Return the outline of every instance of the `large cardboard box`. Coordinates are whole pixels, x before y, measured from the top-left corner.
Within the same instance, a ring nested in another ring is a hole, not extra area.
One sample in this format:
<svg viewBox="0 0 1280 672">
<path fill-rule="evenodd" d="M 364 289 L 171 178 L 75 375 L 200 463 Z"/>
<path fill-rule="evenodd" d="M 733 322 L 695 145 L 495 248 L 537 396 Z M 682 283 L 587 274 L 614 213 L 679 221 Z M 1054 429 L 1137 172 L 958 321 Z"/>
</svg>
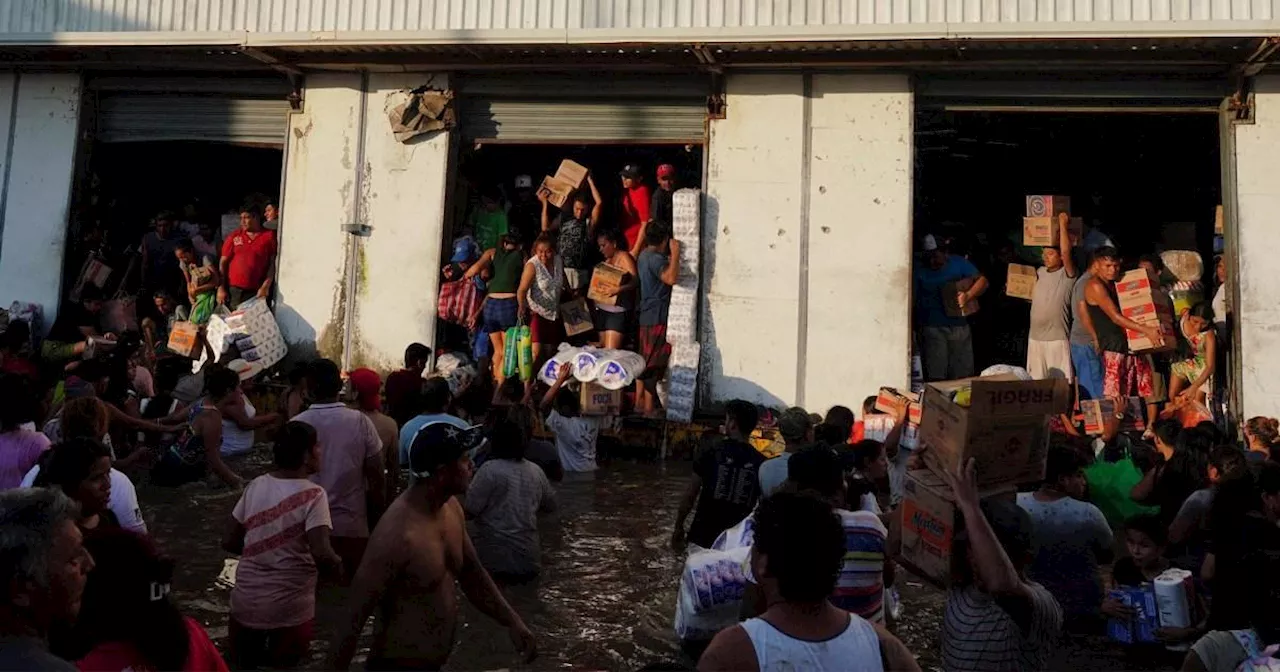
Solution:
<svg viewBox="0 0 1280 672">
<path fill-rule="evenodd" d="M 975 280 L 969 277 L 943 285 L 941 300 L 947 315 L 953 317 L 965 317 L 978 313 L 979 307 L 976 299 L 972 300 L 963 306 L 959 305 L 957 300 L 959 292 L 967 290 L 973 286 Z"/>
<path fill-rule="evenodd" d="M 580 398 L 581 413 L 585 416 L 598 416 L 617 415 L 621 412 L 622 396 L 622 390 L 608 390 L 595 383 L 587 382 L 581 385 Z"/>
<path fill-rule="evenodd" d="M 918 424 L 920 417 L 920 409 L 919 396 L 909 391 L 901 391 L 891 387 L 881 387 L 878 392 L 874 409 L 883 413 L 891 414 L 904 405 L 908 406 L 909 423 Z M 914 421 L 910 417 L 914 415 Z"/>
<path fill-rule="evenodd" d="M 926 469 L 909 471 L 904 479 L 901 512 L 901 546 L 898 560 L 914 573 L 936 585 L 944 587 L 950 583 L 955 532 L 959 523 L 959 514 L 952 492 L 941 477 Z M 985 497 L 1014 496 L 1015 490 L 1012 486 L 983 489 L 979 494 Z"/>
<path fill-rule="evenodd" d="M 1059 214 L 1070 214 L 1070 198 L 1062 195 L 1027 195 L 1026 200 L 1026 217 L 1046 218 L 1053 217 Z"/>
<path fill-rule="evenodd" d="M 195 353 L 197 348 L 199 327 L 190 321 L 179 321 L 171 328 L 167 345 L 169 350 L 183 357 L 192 357 Z"/>
<path fill-rule="evenodd" d="M 1172 300 L 1168 294 L 1159 287 L 1158 281 L 1144 269 L 1140 268 L 1125 273 L 1116 283 L 1119 307 L 1123 315 L 1136 322 L 1157 327 L 1161 333 L 1163 342 L 1159 345 L 1154 344 L 1141 332 L 1125 329 L 1130 350 L 1135 353 L 1170 351 L 1176 347 L 1175 323 Z"/>
<path fill-rule="evenodd" d="M 1055 217 L 1025 217 L 1023 227 L 1023 245 L 1031 247 L 1046 247 L 1059 245 L 1058 237 L 1061 225 Z M 1068 231 L 1072 246 L 1079 246 L 1083 236 L 1083 218 L 1068 218 Z"/>
<path fill-rule="evenodd" d="M 1032 300 L 1037 277 L 1037 268 L 1032 266 L 1012 263 L 1008 265 L 1006 288 L 1006 295 L 1011 297 Z"/>
<path fill-rule="evenodd" d="M 1080 402 L 1084 425 L 1085 433 L 1089 435 L 1103 435 L 1106 423 L 1116 415 L 1116 405 L 1114 400 L 1109 399 L 1101 400 L 1084 400 Z M 1146 429 L 1145 414 L 1145 409 L 1142 397 L 1127 397 L 1120 414 L 1119 423 L 1119 431 L 1142 431 Z"/>
<path fill-rule="evenodd" d="M 920 438 L 928 447 L 925 457 L 926 463 L 933 470 L 950 470 L 972 458 L 976 459 L 977 478 L 981 486 L 1027 483 L 1042 479 L 1047 455 L 1048 421 L 1050 415 L 1067 412 L 1071 405 L 1071 389 L 1068 381 L 1061 379 L 1022 381 L 1010 374 L 926 384 Z M 953 395 L 966 387 L 970 390 L 968 407 L 953 401 Z"/>
<path fill-rule="evenodd" d="M 547 201 L 556 208 L 563 209 L 572 197 L 575 191 L 572 185 L 566 182 L 559 180 L 552 176 L 545 176 L 537 191 L 538 194 L 546 197 Z"/>
<path fill-rule="evenodd" d="M 604 263 L 600 263 L 594 269 L 588 291 L 587 298 L 600 305 L 607 305 L 612 306 L 617 304 L 617 296 L 610 296 L 608 292 L 621 287 L 626 270 Z"/>
<path fill-rule="evenodd" d="M 563 159 L 554 176 L 555 179 L 570 185 L 574 190 L 581 189 L 588 175 L 588 169 L 581 165 L 569 159 Z"/>
</svg>

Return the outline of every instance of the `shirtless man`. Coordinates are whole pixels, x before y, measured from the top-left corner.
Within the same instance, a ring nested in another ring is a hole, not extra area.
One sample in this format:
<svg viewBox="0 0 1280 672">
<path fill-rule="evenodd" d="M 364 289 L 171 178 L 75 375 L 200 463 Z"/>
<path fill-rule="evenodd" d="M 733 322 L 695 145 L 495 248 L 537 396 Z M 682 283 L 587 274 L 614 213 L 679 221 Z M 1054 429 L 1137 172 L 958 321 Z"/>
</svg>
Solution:
<svg viewBox="0 0 1280 672">
<path fill-rule="evenodd" d="M 535 638 L 481 565 L 465 526 L 465 514 L 456 497 L 465 493 L 473 473 L 468 451 L 480 442 L 479 430 L 463 430 L 447 423 L 430 423 L 419 432 L 410 447 L 408 465 L 416 481 L 391 504 L 371 536 L 367 550 L 355 576 L 346 618 L 340 626 L 336 656 L 329 668 L 347 670 L 355 653 L 358 637 L 375 606 L 379 609 L 366 670 L 438 670 L 447 662 L 454 643 L 458 608 L 455 578 L 475 607 L 508 628 L 514 646 L 526 664 L 536 656 Z"/>
</svg>

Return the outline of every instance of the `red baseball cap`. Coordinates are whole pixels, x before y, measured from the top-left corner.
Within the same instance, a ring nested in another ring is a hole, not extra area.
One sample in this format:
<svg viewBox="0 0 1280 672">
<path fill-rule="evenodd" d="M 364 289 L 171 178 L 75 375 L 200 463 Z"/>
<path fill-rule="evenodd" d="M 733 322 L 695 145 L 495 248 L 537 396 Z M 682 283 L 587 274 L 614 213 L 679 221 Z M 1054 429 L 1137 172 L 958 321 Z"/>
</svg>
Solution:
<svg viewBox="0 0 1280 672">
<path fill-rule="evenodd" d="M 657 178 L 675 177 L 676 173 L 676 168 L 671 164 L 663 164 L 658 166 L 657 171 Z"/>
<path fill-rule="evenodd" d="M 358 404 L 361 409 L 368 411 L 376 411 L 380 409 L 380 395 L 381 381 L 379 375 L 372 370 L 365 368 L 353 370 L 349 375 L 349 381 L 352 389 L 356 395 Z"/>
</svg>

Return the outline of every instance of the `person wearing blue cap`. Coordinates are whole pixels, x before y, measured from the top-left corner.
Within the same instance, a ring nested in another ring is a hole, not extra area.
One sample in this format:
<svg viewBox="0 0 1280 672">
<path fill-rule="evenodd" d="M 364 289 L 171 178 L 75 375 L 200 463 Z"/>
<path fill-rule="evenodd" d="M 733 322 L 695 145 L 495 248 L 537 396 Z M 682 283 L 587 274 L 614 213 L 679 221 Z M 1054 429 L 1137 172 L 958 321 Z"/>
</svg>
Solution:
<svg viewBox="0 0 1280 672">
<path fill-rule="evenodd" d="M 435 670 L 445 666 L 454 644 L 458 610 L 455 579 L 473 605 L 508 629 L 511 641 L 524 664 L 536 657 L 535 637 L 503 596 L 480 562 L 466 527 L 464 510 L 457 498 L 466 492 L 472 477 L 470 451 L 483 441 L 480 427 L 462 428 L 438 421 L 426 425 L 412 438 L 407 465 L 415 480 L 389 507 L 371 536 L 367 550 L 356 573 L 344 619 L 340 621 L 334 657 L 327 669 L 349 669 L 360 633 L 375 608 L 380 609 L 366 670 Z"/>
</svg>

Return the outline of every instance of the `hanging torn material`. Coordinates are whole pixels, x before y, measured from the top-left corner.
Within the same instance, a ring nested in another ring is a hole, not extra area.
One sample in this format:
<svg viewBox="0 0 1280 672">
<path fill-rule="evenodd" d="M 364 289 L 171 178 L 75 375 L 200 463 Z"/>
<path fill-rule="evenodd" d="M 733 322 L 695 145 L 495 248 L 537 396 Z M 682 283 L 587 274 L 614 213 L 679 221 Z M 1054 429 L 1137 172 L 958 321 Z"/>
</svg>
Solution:
<svg viewBox="0 0 1280 672">
<path fill-rule="evenodd" d="M 385 107 L 396 140 L 403 143 L 424 134 L 451 129 L 455 126 L 456 118 L 453 105 L 454 94 L 452 90 L 442 90 L 434 88 L 429 83 L 412 90 L 401 90 L 388 95 Z"/>
</svg>

